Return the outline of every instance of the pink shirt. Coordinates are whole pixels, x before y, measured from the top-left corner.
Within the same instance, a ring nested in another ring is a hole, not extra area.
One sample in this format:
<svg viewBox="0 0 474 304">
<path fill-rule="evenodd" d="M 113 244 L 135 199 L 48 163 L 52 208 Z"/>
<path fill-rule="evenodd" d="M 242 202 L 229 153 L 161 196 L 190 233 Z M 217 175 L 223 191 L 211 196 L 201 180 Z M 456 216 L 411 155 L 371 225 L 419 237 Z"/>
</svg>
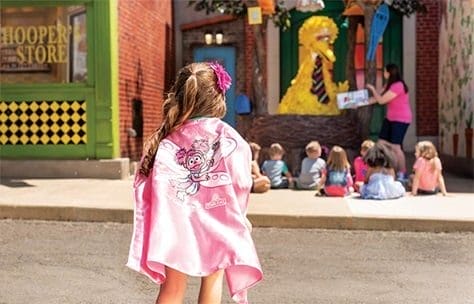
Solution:
<svg viewBox="0 0 474 304">
<path fill-rule="evenodd" d="M 403 83 L 399 81 L 394 83 L 390 86 L 389 90 L 397 96 L 387 104 L 387 111 L 386 118 L 390 121 L 394 121 L 406 123 L 410 123 L 412 120 L 412 114 L 409 101 L 409 97 L 407 92 L 405 92 Z"/>
<path fill-rule="evenodd" d="M 367 171 L 368 167 L 366 163 L 364 162 L 362 157 L 361 156 L 357 156 L 354 161 L 355 179 L 356 182 L 364 181 Z"/>
<path fill-rule="evenodd" d="M 420 178 L 418 188 L 423 190 L 430 191 L 434 191 L 438 186 L 438 176 L 442 169 L 441 160 L 437 157 L 434 158 L 435 166 L 435 170 L 433 170 L 431 161 L 426 159 L 422 157 L 418 157 L 413 167 L 416 172 L 420 171 Z"/>
</svg>

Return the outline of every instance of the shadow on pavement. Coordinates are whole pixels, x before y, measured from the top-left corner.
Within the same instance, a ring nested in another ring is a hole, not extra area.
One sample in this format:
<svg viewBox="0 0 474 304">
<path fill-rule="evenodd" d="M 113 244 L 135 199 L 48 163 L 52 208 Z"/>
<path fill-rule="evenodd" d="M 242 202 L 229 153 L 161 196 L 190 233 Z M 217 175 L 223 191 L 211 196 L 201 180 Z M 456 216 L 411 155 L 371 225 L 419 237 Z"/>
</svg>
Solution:
<svg viewBox="0 0 474 304">
<path fill-rule="evenodd" d="M 0 180 L 0 185 L 2 185 L 13 188 L 31 187 L 35 187 L 35 186 L 26 182 L 22 180 L 14 179 L 3 178 L 1 179 Z"/>
</svg>

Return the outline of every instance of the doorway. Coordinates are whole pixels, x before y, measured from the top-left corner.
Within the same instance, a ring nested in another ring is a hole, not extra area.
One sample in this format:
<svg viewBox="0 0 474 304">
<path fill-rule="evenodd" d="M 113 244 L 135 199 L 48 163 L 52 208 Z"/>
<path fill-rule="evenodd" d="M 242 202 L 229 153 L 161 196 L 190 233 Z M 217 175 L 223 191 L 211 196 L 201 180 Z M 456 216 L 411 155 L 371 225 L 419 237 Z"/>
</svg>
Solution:
<svg viewBox="0 0 474 304">
<path fill-rule="evenodd" d="M 235 100 L 235 84 L 236 80 L 235 73 L 236 59 L 235 48 L 233 47 L 223 46 L 225 47 L 202 47 L 194 49 L 193 54 L 193 58 L 194 62 L 206 62 L 215 61 L 221 64 L 226 70 L 229 74 L 232 79 L 232 83 L 231 87 L 227 90 L 226 95 L 226 104 L 227 110 L 226 114 L 223 119 L 226 122 L 234 128 L 236 124 L 235 117 L 235 110 L 234 106 Z"/>
</svg>

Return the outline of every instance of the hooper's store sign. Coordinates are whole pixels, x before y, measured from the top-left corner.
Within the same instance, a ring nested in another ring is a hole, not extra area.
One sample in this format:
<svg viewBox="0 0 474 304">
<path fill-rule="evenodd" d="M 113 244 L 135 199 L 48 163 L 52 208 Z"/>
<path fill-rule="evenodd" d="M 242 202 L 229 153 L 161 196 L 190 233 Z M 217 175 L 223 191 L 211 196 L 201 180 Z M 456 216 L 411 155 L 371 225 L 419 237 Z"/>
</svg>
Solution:
<svg viewBox="0 0 474 304">
<path fill-rule="evenodd" d="M 67 63 L 67 46 L 72 29 L 71 25 L 65 26 L 59 23 L 56 25 L 22 26 L 6 26 L 1 28 L 1 35 L 0 40 L 2 45 L 16 45 L 16 53 L 19 63 L 26 63 L 31 64 L 36 63 L 40 64 L 51 63 Z"/>
</svg>

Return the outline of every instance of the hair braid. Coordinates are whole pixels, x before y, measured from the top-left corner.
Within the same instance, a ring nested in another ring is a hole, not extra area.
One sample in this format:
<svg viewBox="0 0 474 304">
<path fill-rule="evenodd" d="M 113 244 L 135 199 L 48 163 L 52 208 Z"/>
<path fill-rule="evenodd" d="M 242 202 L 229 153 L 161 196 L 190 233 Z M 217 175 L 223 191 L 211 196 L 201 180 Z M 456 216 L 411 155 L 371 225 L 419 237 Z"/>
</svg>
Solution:
<svg viewBox="0 0 474 304">
<path fill-rule="evenodd" d="M 144 176 L 148 176 L 153 166 L 158 148 L 161 141 L 171 133 L 176 127 L 179 114 L 179 107 L 175 99 L 174 94 L 169 94 L 163 105 L 164 117 L 165 117 L 163 122 L 159 129 L 154 132 L 147 141 L 144 150 L 146 151 L 140 166 L 139 172 Z"/>
</svg>

